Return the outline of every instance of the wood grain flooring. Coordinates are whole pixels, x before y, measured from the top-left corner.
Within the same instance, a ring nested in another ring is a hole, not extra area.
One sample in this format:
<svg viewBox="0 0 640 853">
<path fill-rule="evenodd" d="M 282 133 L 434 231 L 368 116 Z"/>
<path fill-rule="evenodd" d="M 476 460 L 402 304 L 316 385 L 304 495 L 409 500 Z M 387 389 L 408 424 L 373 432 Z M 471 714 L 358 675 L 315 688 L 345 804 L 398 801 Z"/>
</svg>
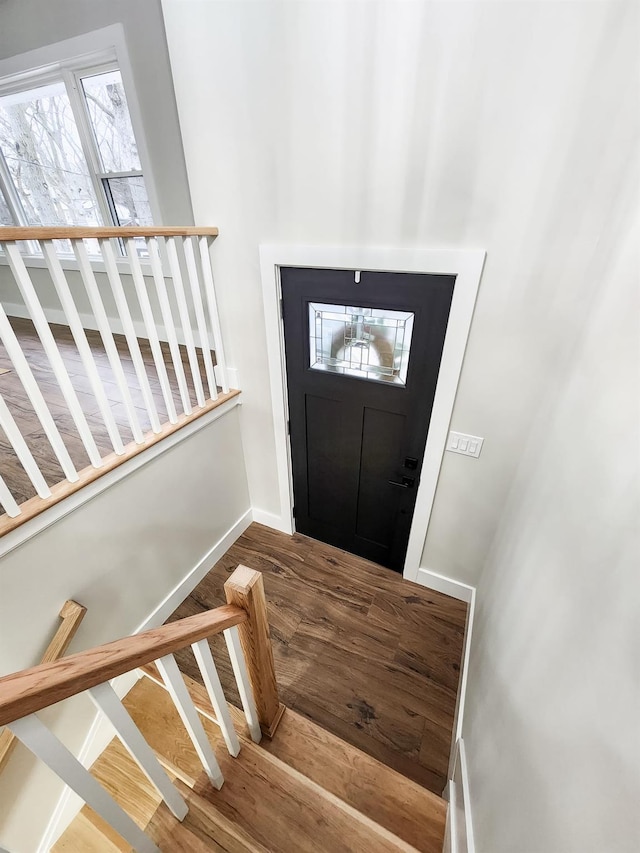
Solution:
<svg viewBox="0 0 640 853">
<path fill-rule="evenodd" d="M 9 318 L 33 373 L 76 468 L 80 471 L 90 464 L 89 460 L 41 342 L 31 321 L 18 318 Z M 20 380 L 3 345 L 0 341 L 0 392 L 27 442 L 46 481 L 51 486 L 64 480 L 64 475 Z M 97 401 L 68 327 L 56 324 L 49 324 L 101 455 L 106 457 L 113 449 Z M 125 446 L 133 440 L 123 401 L 99 333 L 91 330 L 85 330 L 115 420 Z M 34 496 L 35 491 L 3 431 L 0 428 L 0 472 L 19 505 Z M 130 353 L 124 335 L 114 335 L 115 341 L 142 431 L 148 431 L 151 427 Z M 148 340 L 138 339 L 161 425 L 169 420 Z M 167 344 L 161 343 L 173 399 L 179 414 L 182 410 L 176 375 Z M 196 404 L 194 385 L 185 347 L 180 347 L 192 406 Z M 206 376 L 201 351 L 197 350 L 201 377 L 206 391 Z"/>
<path fill-rule="evenodd" d="M 126 697 L 123 703 L 144 736 L 168 771 L 189 787 L 184 793 L 191 809 L 185 822 L 192 833 L 201 830 L 200 839 L 221 842 L 221 829 L 241 842 L 248 837 L 258 842 L 258 849 L 290 853 L 330 851 L 348 853 L 390 853 L 405 850 L 433 853 L 442 849 L 446 806 L 445 802 L 340 740 L 337 744 L 322 729 L 287 708 L 281 726 L 269 746 L 253 744 L 245 728 L 237 725 L 239 713 L 232 713 L 242 743 L 238 758 L 232 758 L 226 750 L 219 727 L 207 717 L 201 716 L 202 724 L 215 751 L 225 781 L 220 791 L 214 790 L 202 772 L 202 767 L 167 691 L 143 677 Z M 307 755 L 313 758 L 302 770 L 295 764 Z M 192 696 L 197 685 L 191 680 L 189 684 Z"/>
<path fill-rule="evenodd" d="M 439 795 L 445 785 L 462 652 L 467 607 L 464 603 L 403 580 L 397 574 L 367 561 L 301 535 L 289 536 L 253 523 L 167 621 L 191 615 L 225 603 L 223 584 L 239 563 L 263 572 L 276 672 L 281 701 L 335 735 Z M 240 706 L 223 638 L 219 635 L 210 642 L 228 700 Z M 189 649 L 176 655 L 182 671 L 201 683 L 202 679 Z"/>
</svg>

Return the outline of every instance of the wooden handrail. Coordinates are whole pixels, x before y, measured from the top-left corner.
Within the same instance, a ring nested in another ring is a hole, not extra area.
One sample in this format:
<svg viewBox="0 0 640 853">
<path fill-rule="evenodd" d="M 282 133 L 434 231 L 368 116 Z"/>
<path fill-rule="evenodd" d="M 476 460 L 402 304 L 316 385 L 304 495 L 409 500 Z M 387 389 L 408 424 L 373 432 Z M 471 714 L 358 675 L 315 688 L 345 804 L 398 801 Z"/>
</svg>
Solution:
<svg viewBox="0 0 640 853">
<path fill-rule="evenodd" d="M 72 655 L 54 662 L 41 665 L 0 678 L 0 725 L 5 725 L 137 668 L 248 620 L 248 615 L 241 607 L 228 604 L 212 610 Z"/>
<path fill-rule="evenodd" d="M 54 661 L 62 657 L 75 635 L 86 612 L 86 608 L 72 600 L 67 600 L 59 612 L 61 622 L 52 639 L 45 651 L 40 662 L 41 664 Z M 0 733 L 0 771 L 4 768 L 12 753 L 16 743 L 16 739 L 12 732 L 4 728 Z"/>
<path fill-rule="evenodd" d="M 154 237 L 177 237 L 198 236 L 217 237 L 219 232 L 217 227 L 188 226 L 176 227 L 171 226 L 131 227 L 107 227 L 40 226 L 36 227 L 0 227 L 0 242 L 12 242 L 24 240 L 54 240 L 58 239 L 113 238 Z"/>
</svg>

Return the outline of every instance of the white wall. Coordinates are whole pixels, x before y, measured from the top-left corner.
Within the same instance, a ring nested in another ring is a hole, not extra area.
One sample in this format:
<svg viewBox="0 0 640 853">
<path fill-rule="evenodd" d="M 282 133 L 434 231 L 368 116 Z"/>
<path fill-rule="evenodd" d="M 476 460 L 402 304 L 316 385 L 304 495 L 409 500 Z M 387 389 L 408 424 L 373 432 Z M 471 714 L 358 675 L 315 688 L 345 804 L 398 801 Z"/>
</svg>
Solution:
<svg viewBox="0 0 640 853">
<path fill-rule="evenodd" d="M 77 651 L 133 633 L 166 597 L 250 509 L 239 430 L 238 408 L 233 409 L 0 559 L 0 673 L 5 674 L 33 665 L 40 657 L 57 623 L 56 616 L 65 599 L 73 598 L 87 607 L 87 613 L 70 650 Z M 0 843 L 17 853 L 35 851 L 63 786 L 20 745 L 0 778 Z M 87 698 L 79 697 L 64 704 L 64 714 L 56 709 L 43 714 L 44 719 L 52 721 L 59 736 L 77 755 L 95 714 Z"/>
<path fill-rule="evenodd" d="M 252 504 L 268 512 L 279 513 L 258 259 L 260 242 L 485 248 L 488 255 L 451 428 L 486 437 L 479 461 L 446 453 L 421 564 L 428 568 L 475 585 L 508 500 L 510 487 L 526 436 L 553 368 L 567 323 L 580 314 L 583 287 L 594 275 L 593 252 L 603 223 L 627 178 L 624 165 L 634 146 L 635 81 L 630 75 L 627 43 L 634 28 L 633 5 L 615 2 L 313 2 L 162 2 L 196 221 L 214 222 L 222 229 L 216 250 L 221 309 L 230 362 L 240 369 L 245 397 L 243 431 Z"/>
<path fill-rule="evenodd" d="M 509 497 L 508 505 L 479 583 L 464 727 L 469 768 L 472 812 L 478 853 L 633 853 L 640 849 L 640 680 L 638 673 L 640 578 L 640 474 L 638 437 L 640 433 L 640 308 L 638 246 L 638 162 L 627 160 L 628 184 L 620 199 L 620 211 L 636 218 L 632 228 L 616 217 L 614 228 L 604 227 L 594 275 L 585 277 L 583 303 L 579 318 L 567 327 L 564 345 L 545 389 Z"/>
</svg>

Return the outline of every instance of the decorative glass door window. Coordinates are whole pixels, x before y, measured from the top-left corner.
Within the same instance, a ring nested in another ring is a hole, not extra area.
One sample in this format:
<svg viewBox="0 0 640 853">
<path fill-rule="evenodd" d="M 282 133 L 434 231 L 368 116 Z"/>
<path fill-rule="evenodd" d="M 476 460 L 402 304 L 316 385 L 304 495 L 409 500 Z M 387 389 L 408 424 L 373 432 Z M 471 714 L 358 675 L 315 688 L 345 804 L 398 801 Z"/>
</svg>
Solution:
<svg viewBox="0 0 640 853">
<path fill-rule="evenodd" d="M 371 380 L 405 386 L 406 382 L 414 317 L 414 313 L 361 307 L 314 303 L 309 303 L 310 368 Z"/>
</svg>

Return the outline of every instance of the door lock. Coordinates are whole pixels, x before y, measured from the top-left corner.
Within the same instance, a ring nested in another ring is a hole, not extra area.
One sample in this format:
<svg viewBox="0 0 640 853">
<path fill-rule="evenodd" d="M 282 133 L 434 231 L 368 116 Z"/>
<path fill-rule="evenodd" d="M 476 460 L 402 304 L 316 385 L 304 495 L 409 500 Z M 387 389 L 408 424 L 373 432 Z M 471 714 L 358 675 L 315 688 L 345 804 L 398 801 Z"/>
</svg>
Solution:
<svg viewBox="0 0 640 853">
<path fill-rule="evenodd" d="M 402 476 L 401 481 L 396 481 L 390 480 L 387 482 L 391 485 L 406 489 L 414 487 L 415 482 L 415 478 L 406 476 Z"/>
</svg>

